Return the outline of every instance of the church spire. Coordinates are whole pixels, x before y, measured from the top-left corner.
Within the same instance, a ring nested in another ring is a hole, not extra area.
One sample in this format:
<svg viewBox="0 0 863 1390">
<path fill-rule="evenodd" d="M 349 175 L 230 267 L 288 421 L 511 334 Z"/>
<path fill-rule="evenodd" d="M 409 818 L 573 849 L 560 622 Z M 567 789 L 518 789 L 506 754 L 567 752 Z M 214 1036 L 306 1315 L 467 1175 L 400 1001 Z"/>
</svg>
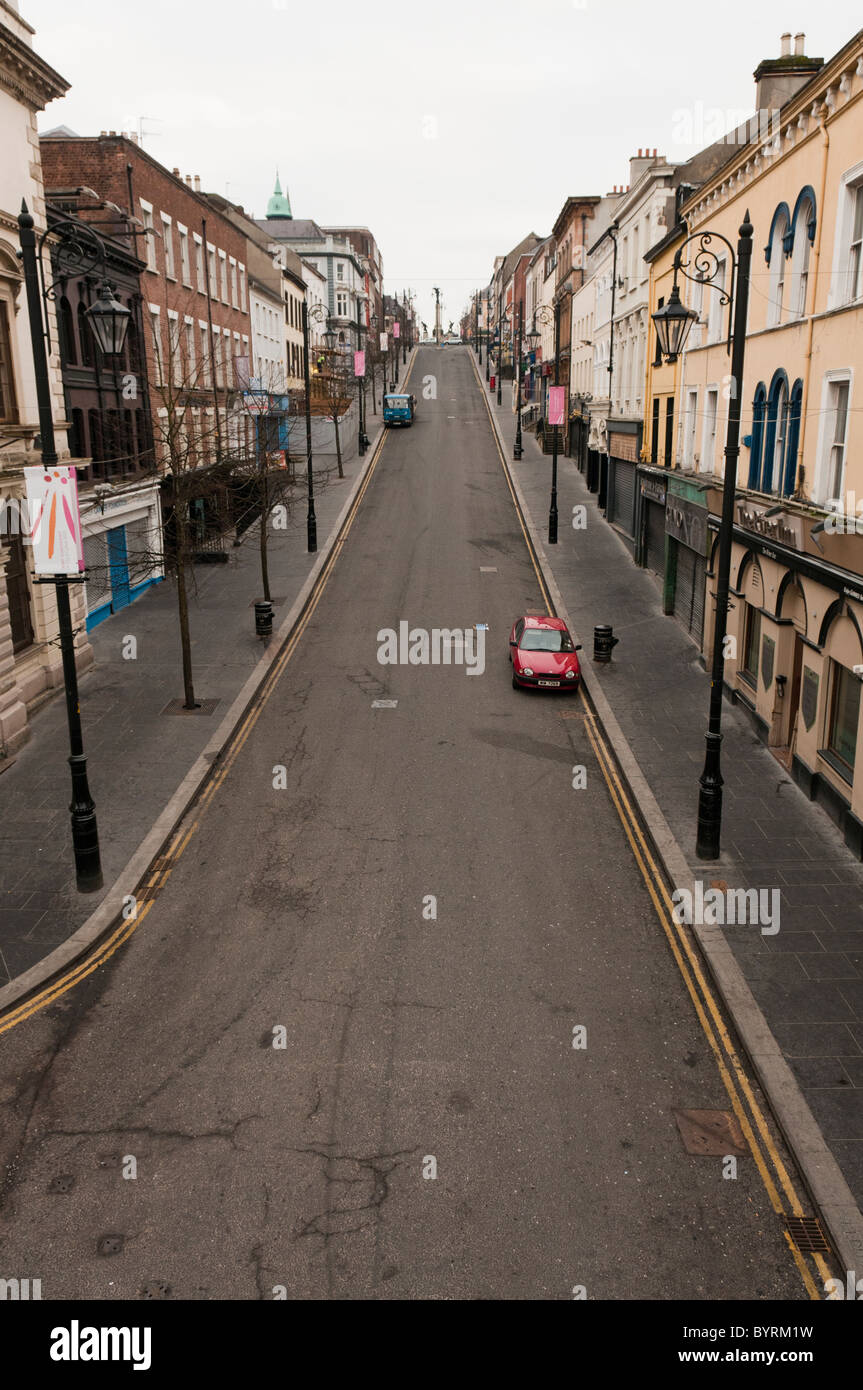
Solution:
<svg viewBox="0 0 863 1390">
<path fill-rule="evenodd" d="M 277 168 L 273 194 L 268 202 L 266 215 L 267 219 L 292 219 L 292 214 L 287 189 L 283 195 Z"/>
</svg>

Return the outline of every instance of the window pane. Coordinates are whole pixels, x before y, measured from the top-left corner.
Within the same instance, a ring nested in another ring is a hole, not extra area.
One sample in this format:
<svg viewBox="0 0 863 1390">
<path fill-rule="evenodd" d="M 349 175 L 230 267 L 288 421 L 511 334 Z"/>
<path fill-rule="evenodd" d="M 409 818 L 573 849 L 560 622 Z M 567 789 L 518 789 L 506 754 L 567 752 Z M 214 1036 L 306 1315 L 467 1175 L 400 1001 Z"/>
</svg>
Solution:
<svg viewBox="0 0 863 1390">
<path fill-rule="evenodd" d="M 859 716 L 861 683 L 850 671 L 843 667 L 836 666 L 833 704 L 829 744 L 830 750 L 852 769 L 855 763 L 857 731 Z"/>
</svg>

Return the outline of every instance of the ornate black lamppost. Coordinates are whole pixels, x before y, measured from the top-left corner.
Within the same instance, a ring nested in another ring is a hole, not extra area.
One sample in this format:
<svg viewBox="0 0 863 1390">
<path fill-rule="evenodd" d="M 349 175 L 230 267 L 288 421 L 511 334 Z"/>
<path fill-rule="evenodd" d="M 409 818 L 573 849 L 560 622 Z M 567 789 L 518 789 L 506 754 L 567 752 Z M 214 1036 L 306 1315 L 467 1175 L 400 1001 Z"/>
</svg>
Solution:
<svg viewBox="0 0 863 1390">
<path fill-rule="evenodd" d="M 55 442 L 46 347 L 47 331 L 43 315 L 43 301 L 54 298 L 56 285 L 72 274 L 86 274 L 101 264 L 102 280 L 97 301 L 85 313 L 99 347 L 107 357 L 122 354 L 131 311 L 115 299 L 106 278 L 106 247 L 100 236 L 85 223 L 72 219 L 59 219 L 36 241 L 34 220 L 23 201 L 18 220 L 21 259 L 25 282 L 39 416 L 42 464 L 47 471 L 59 464 Z M 82 892 L 98 891 L 103 885 L 95 805 L 89 789 L 81 723 L 69 588 L 71 582 L 85 582 L 84 574 L 39 576 L 35 582 L 55 584 L 70 744 L 69 762 L 72 780 L 71 823 L 77 887 Z M 53 244 L 57 273 L 46 286 L 42 254 L 49 236 Z"/>
<path fill-rule="evenodd" d="M 317 533 L 314 497 L 313 456 L 312 446 L 311 413 L 309 321 L 311 317 L 317 322 L 326 322 L 327 328 L 324 335 L 327 346 L 330 350 L 335 342 L 335 333 L 332 328 L 329 312 L 322 303 L 314 304 L 310 310 L 304 296 L 302 303 L 302 322 L 304 349 L 304 367 L 307 467 L 307 485 L 308 499 L 307 522 L 307 549 L 309 553 L 317 552 Z"/>
<path fill-rule="evenodd" d="M 669 364 L 677 360 L 697 314 L 681 304 L 677 275 L 709 285 L 720 293 L 720 304 L 730 306 L 727 346 L 731 354 L 731 389 L 726 437 L 722 512 L 719 539 L 709 718 L 704 766 L 700 780 L 696 852 L 700 859 L 713 860 L 720 854 L 723 779 L 720 769 L 722 698 L 724 674 L 724 645 L 727 623 L 734 510 L 739 450 L 739 435 L 753 228 L 747 209 L 739 231 L 736 258 L 733 246 L 721 233 L 701 232 L 687 238 L 676 251 L 673 264 L 674 283 L 667 303 L 652 315 L 661 353 Z M 731 284 L 728 293 L 716 280 L 723 261 L 712 247 L 716 239 L 728 248 L 731 270 Z M 695 248 L 685 262 L 682 254 L 695 243 Z"/>
<path fill-rule="evenodd" d="M 565 285 L 555 296 L 552 310 L 546 305 L 541 305 L 534 313 L 534 333 L 536 329 L 536 320 L 547 324 L 553 321 L 554 325 L 554 385 L 559 386 L 560 334 L 560 314 L 562 301 L 565 295 L 572 295 L 572 289 Z M 550 544 L 556 544 L 558 540 L 558 511 L 557 492 L 559 427 L 556 421 L 553 425 L 552 467 L 552 479 L 548 531 L 548 540 Z"/>
<path fill-rule="evenodd" d="M 513 456 L 516 460 L 521 459 L 523 453 L 522 440 L 522 394 L 521 389 L 523 306 L 523 301 L 519 300 L 518 323 L 515 355 L 514 360 L 517 377 L 517 426 L 513 452 Z"/>
</svg>

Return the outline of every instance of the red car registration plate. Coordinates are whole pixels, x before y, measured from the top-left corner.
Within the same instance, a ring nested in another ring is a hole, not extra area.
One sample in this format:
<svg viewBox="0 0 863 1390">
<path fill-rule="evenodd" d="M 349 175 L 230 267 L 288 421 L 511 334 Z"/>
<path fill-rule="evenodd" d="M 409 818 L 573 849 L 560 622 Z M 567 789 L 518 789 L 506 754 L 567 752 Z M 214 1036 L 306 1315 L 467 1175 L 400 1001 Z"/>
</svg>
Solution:
<svg viewBox="0 0 863 1390">
<path fill-rule="evenodd" d="M 541 679 L 537 681 L 539 686 L 555 687 L 559 687 L 560 683 L 558 680 L 545 680 Z"/>
</svg>

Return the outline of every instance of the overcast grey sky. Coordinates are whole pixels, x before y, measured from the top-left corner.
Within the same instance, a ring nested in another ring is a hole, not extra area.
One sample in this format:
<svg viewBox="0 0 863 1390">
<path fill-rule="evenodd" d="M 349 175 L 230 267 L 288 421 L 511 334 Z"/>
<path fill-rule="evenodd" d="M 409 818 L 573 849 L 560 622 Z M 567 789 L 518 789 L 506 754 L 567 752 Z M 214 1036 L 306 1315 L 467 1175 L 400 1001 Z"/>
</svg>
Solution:
<svg viewBox="0 0 863 1390">
<path fill-rule="evenodd" d="M 781 31 L 806 32 L 806 55 L 830 58 L 861 25 L 857 0 L 835 0 L 816 6 L 801 0 L 730 0 L 710 6 L 671 0 L 435 0 L 431 3 L 337 0 L 145 0 L 21 0 L 22 15 L 36 28 L 36 50 L 72 84 L 69 96 L 42 113 L 41 130 L 63 123 L 81 134 L 135 128 L 144 116 L 145 147 L 153 156 L 263 216 L 277 164 L 296 217 L 371 227 L 383 253 L 387 290 L 415 289 L 422 318 L 432 323 L 432 285 L 442 287 L 446 319 L 457 319 L 468 295 L 489 279 L 494 255 L 508 250 L 529 231 L 546 234 L 568 194 L 600 194 L 628 181 L 628 158 L 640 147 L 656 148 L 674 162 L 715 139 L 716 112 L 728 113 L 727 125 L 754 109 L 753 71 L 761 58 L 779 56 Z"/>
</svg>

